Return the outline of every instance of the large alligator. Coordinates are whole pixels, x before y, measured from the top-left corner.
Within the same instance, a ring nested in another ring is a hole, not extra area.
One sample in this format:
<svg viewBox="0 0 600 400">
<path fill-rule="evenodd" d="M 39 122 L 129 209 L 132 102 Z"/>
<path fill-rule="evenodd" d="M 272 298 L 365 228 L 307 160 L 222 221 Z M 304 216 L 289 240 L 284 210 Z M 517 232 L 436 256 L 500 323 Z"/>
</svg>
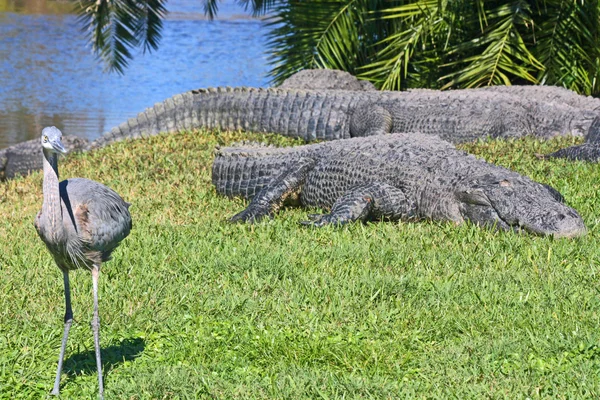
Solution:
<svg viewBox="0 0 600 400">
<path fill-rule="evenodd" d="M 504 93 L 477 90 L 437 91 L 426 90 L 411 92 L 327 90 L 228 88 L 194 90 L 177 95 L 148 109 L 115 128 L 94 142 L 91 146 L 100 146 L 119 140 L 153 135 L 158 133 L 192 129 L 200 127 L 275 133 L 311 141 L 315 139 L 332 140 L 394 132 L 419 132 L 436 135 L 453 143 L 460 143 L 486 137 L 503 138 L 529 136 L 548 138 L 559 135 L 585 136 L 598 112 L 573 107 L 564 103 L 554 103 L 519 97 Z"/>
<path fill-rule="evenodd" d="M 231 221 L 253 222 L 274 214 L 283 204 L 286 199 L 294 199 L 304 206 L 331 209 L 329 214 L 315 216 L 305 224 L 318 226 L 379 219 L 407 221 L 425 219 L 459 222 L 470 221 L 476 224 L 557 237 L 577 237 L 587 232 L 582 219 L 575 210 L 565 205 L 562 196 L 553 188 L 533 181 L 513 171 L 493 165 L 457 149 L 449 143 L 434 136 L 411 132 L 362 138 L 355 138 L 289 148 L 277 148 L 258 145 L 217 149 L 212 169 L 212 181 L 218 193 L 231 197 L 238 196 L 252 200 L 246 209 L 232 217 Z"/>
<path fill-rule="evenodd" d="M 452 89 L 456 91 L 474 92 L 479 91 L 489 91 L 507 94 L 525 99 L 531 99 L 542 102 L 566 105 L 585 110 L 600 111 L 600 99 L 590 96 L 580 95 L 573 91 L 562 87 L 539 85 L 512 85 L 510 86 L 487 86 L 471 89 Z M 305 69 L 294 74 L 282 82 L 279 88 L 294 88 L 314 90 L 377 90 L 371 82 L 359 79 L 345 71 L 330 69 Z M 435 89 L 408 89 L 409 92 L 419 92 L 426 91 L 432 93 L 440 92 Z"/>
</svg>

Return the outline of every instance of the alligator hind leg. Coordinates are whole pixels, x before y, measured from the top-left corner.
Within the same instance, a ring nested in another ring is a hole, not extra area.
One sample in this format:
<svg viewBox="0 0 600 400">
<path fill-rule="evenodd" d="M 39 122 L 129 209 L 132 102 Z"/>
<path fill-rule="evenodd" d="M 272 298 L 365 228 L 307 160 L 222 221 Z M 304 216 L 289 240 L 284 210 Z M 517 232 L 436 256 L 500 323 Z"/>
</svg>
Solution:
<svg viewBox="0 0 600 400">
<path fill-rule="evenodd" d="M 544 156 L 542 158 L 563 158 L 572 160 L 576 160 L 592 162 L 600 162 L 600 142 L 587 142 L 580 145 L 576 145 L 562 149 Z"/>
<path fill-rule="evenodd" d="M 600 117 L 596 117 L 589 128 L 586 137 L 586 141 L 582 144 L 564 148 L 544 156 L 542 158 L 563 158 L 573 160 L 577 160 L 593 162 L 600 162 Z"/>
<path fill-rule="evenodd" d="M 378 135 L 391 133 L 393 125 L 393 120 L 389 111 L 381 106 L 373 104 L 356 109 L 353 113 L 350 119 L 350 137 L 358 137 Z"/>
<path fill-rule="evenodd" d="M 415 202 L 410 202 L 401 190 L 388 184 L 375 182 L 368 184 L 357 186 L 338 199 L 334 204 L 329 214 L 319 215 L 309 215 L 310 221 L 303 221 L 301 224 L 320 227 L 328 224 L 341 225 L 355 221 L 362 221 L 382 219 L 397 220 L 408 220 L 416 217 L 417 206 Z"/>
<path fill-rule="evenodd" d="M 314 167 L 315 161 L 309 158 L 302 158 L 295 164 L 277 177 L 255 195 L 246 209 L 230 218 L 230 222 L 246 222 L 251 223 L 256 222 L 266 217 L 272 217 L 281 207 L 286 199 L 292 195 L 299 193 L 309 171 Z"/>
<path fill-rule="evenodd" d="M 588 130 L 585 141 L 588 143 L 600 143 L 600 117 L 596 117 L 593 121 Z"/>
</svg>

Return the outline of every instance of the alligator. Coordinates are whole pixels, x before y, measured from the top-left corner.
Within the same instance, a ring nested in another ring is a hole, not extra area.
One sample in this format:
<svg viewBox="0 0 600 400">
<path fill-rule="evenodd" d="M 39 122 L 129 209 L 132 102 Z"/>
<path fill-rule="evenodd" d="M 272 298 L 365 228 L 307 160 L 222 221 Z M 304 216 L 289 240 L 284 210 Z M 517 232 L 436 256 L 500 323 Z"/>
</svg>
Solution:
<svg viewBox="0 0 600 400">
<path fill-rule="evenodd" d="M 600 99 L 590 96 L 581 95 L 571 90 L 562 87 L 539 85 L 514 85 L 510 86 L 488 86 L 475 89 L 467 89 L 477 91 L 489 91 L 499 93 L 506 93 L 514 96 L 557 104 L 562 104 L 584 110 L 595 111 L 600 111 Z"/>
<path fill-rule="evenodd" d="M 556 237 L 575 237 L 585 234 L 586 229 L 582 219 L 576 211 L 566 205 L 560 193 L 550 186 L 538 183 L 513 171 L 486 162 L 456 148 L 448 142 L 434 136 L 417 133 L 398 133 L 387 135 L 348 139 L 286 148 L 269 147 L 255 144 L 216 149 L 212 171 L 212 181 L 218 193 L 231 197 L 241 197 L 251 200 L 247 208 L 231 218 L 232 222 L 254 222 L 274 215 L 289 198 L 303 206 L 329 209 L 330 213 L 312 216 L 304 224 L 315 226 L 344 224 L 354 221 L 385 220 L 409 221 L 427 219 L 453 222 L 458 224 L 467 221 L 478 225 Z"/>
<path fill-rule="evenodd" d="M 18 175 L 25 175 L 30 172 L 42 169 L 42 159 L 40 149 L 40 139 L 34 139 L 17 144 L 0 150 L 0 179 L 12 179 Z M 67 135 L 63 137 L 63 143 L 70 152 L 75 152 L 86 151 L 89 146 L 89 140 L 72 135 Z"/>
<path fill-rule="evenodd" d="M 436 135 L 455 144 L 486 137 L 503 138 L 530 136 L 548 138 L 558 135 L 584 136 L 598 113 L 573 107 L 563 103 L 559 104 L 522 98 L 505 93 L 466 90 L 446 91 L 432 91 L 428 90 L 413 92 L 328 90 L 232 88 L 195 89 L 175 96 L 146 110 L 113 129 L 92 143 L 92 147 L 99 147 L 122 139 L 148 136 L 163 132 L 194 129 L 200 127 L 273 133 L 311 140 L 332 140 L 394 132 L 419 132 Z"/>
<path fill-rule="evenodd" d="M 455 91 L 472 92 L 483 91 L 489 91 L 511 95 L 526 99 L 533 99 L 537 101 L 565 105 L 585 110 L 600 111 L 600 99 L 589 96 L 581 95 L 571 90 L 562 87 L 541 85 L 514 85 L 506 86 L 500 85 L 498 86 L 486 86 L 470 89 L 451 89 Z M 294 88 L 316 90 L 378 90 L 371 82 L 359 79 L 346 71 L 331 69 L 305 69 L 292 75 L 281 83 L 280 88 Z M 436 89 L 425 89 L 407 89 L 406 91 L 416 93 L 426 91 L 430 93 L 440 92 Z"/>
</svg>

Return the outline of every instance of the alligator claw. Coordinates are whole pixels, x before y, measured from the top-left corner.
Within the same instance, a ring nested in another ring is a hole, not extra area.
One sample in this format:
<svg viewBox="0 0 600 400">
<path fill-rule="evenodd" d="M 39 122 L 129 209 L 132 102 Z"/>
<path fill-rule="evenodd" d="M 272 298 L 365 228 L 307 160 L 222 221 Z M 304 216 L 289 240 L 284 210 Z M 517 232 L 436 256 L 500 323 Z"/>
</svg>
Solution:
<svg viewBox="0 0 600 400">
<path fill-rule="evenodd" d="M 305 226 L 316 227 L 321 227 L 327 224 L 326 222 L 318 221 L 312 221 L 308 220 L 310 221 L 302 221 L 299 223 Z"/>
<path fill-rule="evenodd" d="M 323 216 L 323 214 L 308 214 L 307 217 L 310 220 L 308 221 L 304 221 L 307 222 L 316 221 L 322 218 Z"/>
<path fill-rule="evenodd" d="M 249 206 L 249 207 L 230 218 L 228 222 L 235 223 L 255 223 L 260 221 L 266 217 L 271 218 L 273 217 L 271 213 L 260 208 L 256 207 Z"/>
<path fill-rule="evenodd" d="M 301 221 L 300 223 L 305 226 L 317 227 L 321 227 L 327 225 L 336 225 L 340 226 L 347 222 L 342 219 L 334 214 L 311 214 L 307 217 L 311 220 L 305 221 Z"/>
</svg>

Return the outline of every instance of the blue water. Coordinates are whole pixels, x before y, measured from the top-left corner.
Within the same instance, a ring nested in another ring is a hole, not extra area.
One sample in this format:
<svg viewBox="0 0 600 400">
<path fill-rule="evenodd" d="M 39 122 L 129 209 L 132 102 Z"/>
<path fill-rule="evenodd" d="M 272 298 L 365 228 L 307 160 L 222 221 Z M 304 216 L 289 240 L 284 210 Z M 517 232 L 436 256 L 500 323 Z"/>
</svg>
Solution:
<svg viewBox="0 0 600 400">
<path fill-rule="evenodd" d="M 150 54 L 137 54 L 122 76 L 103 72 L 104 67 L 96 60 L 82 34 L 75 15 L 68 14 L 0 12 L 0 148 L 37 137 L 45 125 L 56 125 L 65 133 L 93 139 L 148 107 L 175 94 L 196 88 L 222 85 L 235 86 L 265 86 L 269 84 L 265 37 L 268 29 L 262 21 L 248 17 L 248 13 L 234 4 L 220 3 L 219 20 L 209 21 L 202 16 L 201 2 L 194 0 L 173 0 L 167 4 L 170 13 L 164 24 L 160 48 Z"/>
</svg>

